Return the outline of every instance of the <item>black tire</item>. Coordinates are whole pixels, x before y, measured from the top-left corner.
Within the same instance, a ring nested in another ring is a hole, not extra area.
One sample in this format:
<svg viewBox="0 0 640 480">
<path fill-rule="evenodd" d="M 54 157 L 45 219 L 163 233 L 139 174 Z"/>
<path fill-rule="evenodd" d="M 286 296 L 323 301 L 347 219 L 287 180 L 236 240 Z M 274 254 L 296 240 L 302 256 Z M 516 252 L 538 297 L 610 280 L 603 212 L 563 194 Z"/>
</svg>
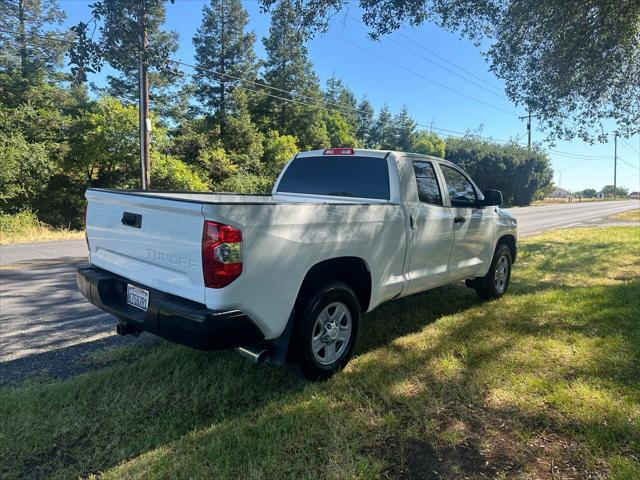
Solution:
<svg viewBox="0 0 640 480">
<path fill-rule="evenodd" d="M 339 282 L 329 282 L 304 296 L 298 304 L 297 309 L 300 313 L 296 315 L 291 343 L 291 349 L 294 355 L 294 359 L 302 375 L 307 379 L 313 381 L 325 380 L 344 367 L 351 358 L 358 332 L 361 315 L 361 310 L 357 297 L 352 289 L 346 284 Z M 351 325 L 348 339 L 344 338 L 347 324 Z M 323 342 L 326 346 L 324 352 L 317 349 Z M 339 305 L 345 306 L 348 313 L 340 316 L 344 308 Z M 318 330 L 318 324 L 324 325 Z"/>
<path fill-rule="evenodd" d="M 512 253 L 509 247 L 500 243 L 497 247 L 488 272 L 484 277 L 480 277 L 473 279 L 470 283 L 476 291 L 480 298 L 487 300 L 500 298 L 505 294 L 509 286 L 512 267 Z M 502 266 L 506 269 L 502 275 L 499 271 Z"/>
</svg>

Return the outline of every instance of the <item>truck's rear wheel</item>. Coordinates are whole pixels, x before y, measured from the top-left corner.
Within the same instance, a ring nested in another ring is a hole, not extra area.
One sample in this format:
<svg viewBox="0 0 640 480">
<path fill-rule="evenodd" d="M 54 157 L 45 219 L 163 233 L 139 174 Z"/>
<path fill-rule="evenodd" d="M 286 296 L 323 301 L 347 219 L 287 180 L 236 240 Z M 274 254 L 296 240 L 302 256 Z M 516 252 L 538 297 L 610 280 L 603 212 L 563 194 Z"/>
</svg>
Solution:
<svg viewBox="0 0 640 480">
<path fill-rule="evenodd" d="M 308 379 L 314 381 L 326 379 L 345 366 L 351 357 L 358 331 L 361 313 L 357 297 L 351 288 L 342 282 L 332 282 L 321 288 L 301 302 L 299 306 L 301 313 L 296 319 L 292 341 L 292 345 L 296 362 L 302 374 Z"/>
<path fill-rule="evenodd" d="M 510 281 L 512 262 L 512 254 L 510 248 L 503 244 L 499 244 L 496 250 L 489 270 L 485 277 L 474 279 L 472 284 L 481 298 L 486 299 L 496 299 L 501 297 L 507 291 Z"/>
</svg>

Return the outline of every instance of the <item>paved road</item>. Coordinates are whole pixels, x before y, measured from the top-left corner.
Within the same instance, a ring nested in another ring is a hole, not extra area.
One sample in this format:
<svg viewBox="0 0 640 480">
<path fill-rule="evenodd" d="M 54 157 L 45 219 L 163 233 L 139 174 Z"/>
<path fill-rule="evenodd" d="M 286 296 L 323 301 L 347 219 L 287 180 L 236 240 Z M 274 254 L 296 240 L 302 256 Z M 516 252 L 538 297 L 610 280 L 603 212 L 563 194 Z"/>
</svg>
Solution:
<svg viewBox="0 0 640 480">
<path fill-rule="evenodd" d="M 611 215 L 635 208 L 640 208 L 640 201 L 625 200 L 625 201 L 566 203 L 508 209 L 518 220 L 520 236 L 533 235 L 548 230 L 576 226 L 595 225 L 612 222 L 607 218 Z"/>
<path fill-rule="evenodd" d="M 75 267 L 86 260 L 86 246 L 84 240 L 6 246 L 0 247 L 0 383 L 22 378 L 26 375 L 45 372 L 55 376 L 67 376 L 83 370 L 84 363 L 78 360 L 90 352 L 112 345 L 121 345 L 150 340 L 150 336 L 132 337 L 121 337 L 114 335 L 114 319 L 88 303 L 77 290 L 75 283 Z M 520 234 L 527 236 L 545 230 L 580 224 L 602 223 L 611 214 L 639 207 L 640 202 L 624 202 L 581 203 L 519 208 L 509 210 L 519 219 Z"/>
</svg>

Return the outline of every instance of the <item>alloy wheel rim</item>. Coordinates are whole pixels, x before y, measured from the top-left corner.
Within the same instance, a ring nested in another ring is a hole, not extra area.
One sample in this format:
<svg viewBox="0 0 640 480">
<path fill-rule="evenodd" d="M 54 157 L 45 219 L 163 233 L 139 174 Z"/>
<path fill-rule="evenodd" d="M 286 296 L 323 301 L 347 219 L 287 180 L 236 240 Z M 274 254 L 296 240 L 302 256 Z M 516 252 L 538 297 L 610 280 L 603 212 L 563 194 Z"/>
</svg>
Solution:
<svg viewBox="0 0 640 480">
<path fill-rule="evenodd" d="M 509 263 L 506 255 L 501 255 L 496 263 L 496 266 L 494 274 L 494 285 L 498 293 L 503 293 L 506 288 L 507 281 L 509 276 Z"/>
<path fill-rule="evenodd" d="M 351 314 L 349 309 L 343 302 L 332 302 L 325 307 L 316 318 L 312 332 L 311 346 L 314 358 L 320 365 L 330 365 L 339 360 L 347 348 L 352 333 L 353 325 Z"/>
</svg>

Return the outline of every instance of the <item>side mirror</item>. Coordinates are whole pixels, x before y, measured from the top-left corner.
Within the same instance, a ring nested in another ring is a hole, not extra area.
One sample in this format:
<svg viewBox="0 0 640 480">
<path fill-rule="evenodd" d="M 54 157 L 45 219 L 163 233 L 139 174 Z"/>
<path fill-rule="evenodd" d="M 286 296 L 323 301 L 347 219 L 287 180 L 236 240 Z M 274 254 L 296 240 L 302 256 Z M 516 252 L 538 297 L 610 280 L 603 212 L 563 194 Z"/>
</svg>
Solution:
<svg viewBox="0 0 640 480">
<path fill-rule="evenodd" d="M 501 191 L 492 189 L 488 189 L 483 191 L 484 200 L 480 202 L 481 206 L 501 206 L 503 202 L 503 197 Z"/>
</svg>

